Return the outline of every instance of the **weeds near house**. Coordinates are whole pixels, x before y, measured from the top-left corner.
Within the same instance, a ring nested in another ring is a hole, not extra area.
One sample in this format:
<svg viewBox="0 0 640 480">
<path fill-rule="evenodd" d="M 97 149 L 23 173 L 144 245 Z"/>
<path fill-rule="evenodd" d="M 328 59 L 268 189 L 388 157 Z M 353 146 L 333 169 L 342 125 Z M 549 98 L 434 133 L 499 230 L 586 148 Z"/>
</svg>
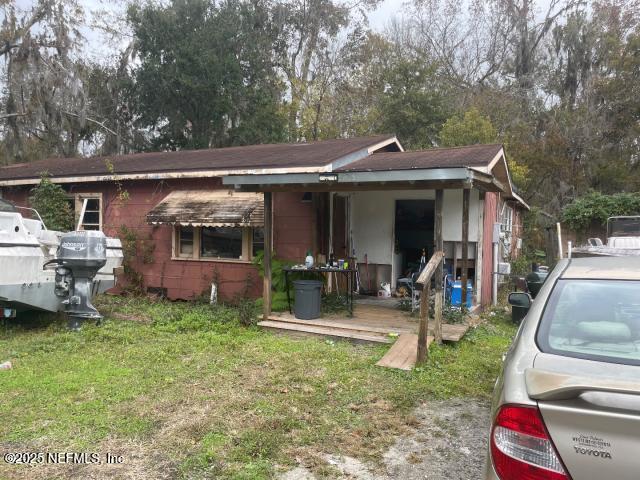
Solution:
<svg viewBox="0 0 640 480">
<path fill-rule="evenodd" d="M 287 296 L 286 292 L 279 291 L 272 293 L 272 299 L 271 312 L 283 312 L 288 311 L 288 307 Z M 256 308 L 261 311 L 263 307 L 263 299 L 260 298 L 255 301 Z M 293 308 L 294 297 L 292 293 L 291 296 L 291 300 Z"/>
<path fill-rule="evenodd" d="M 321 311 L 323 315 L 342 314 L 347 314 L 349 311 L 349 297 L 345 295 L 341 295 L 333 293 L 328 293 L 322 296 L 321 307 Z"/>
<path fill-rule="evenodd" d="M 341 453 L 376 462 L 394 437 L 411 423 L 411 412 L 416 403 L 431 398 L 464 397 L 488 397 L 515 329 L 501 312 L 470 333 L 458 346 L 432 346 L 427 365 L 408 373 L 374 366 L 388 348 L 278 336 L 240 325 L 240 308 L 127 298 L 102 297 L 96 302 L 107 319 L 102 327 L 87 325 L 79 334 L 67 332 L 63 321 L 35 322 L 26 327 L 13 320 L 0 330 L 0 360 L 11 359 L 15 368 L 0 372 L 0 417 L 12 420 L 0 423 L 0 446 L 15 451 L 75 451 L 120 452 L 127 463 L 112 476 L 137 472 L 147 479 L 168 475 L 181 478 L 266 479 L 299 461 L 321 472 L 328 467 L 319 459 L 319 452 Z M 29 467 L 29 478 L 89 478 L 91 466 L 71 472 L 68 465 Z M 0 478 L 21 476 L 25 470 L 0 463 Z"/>
<path fill-rule="evenodd" d="M 239 323 L 246 327 L 255 325 L 257 322 L 258 309 L 255 301 L 248 299 L 243 299 L 238 302 L 237 306 Z"/>
<path fill-rule="evenodd" d="M 468 309 L 464 306 L 457 307 L 450 304 L 446 304 L 443 308 L 443 322 L 447 323 L 456 324 L 460 324 L 464 322 L 466 317 L 468 313 Z"/>
</svg>

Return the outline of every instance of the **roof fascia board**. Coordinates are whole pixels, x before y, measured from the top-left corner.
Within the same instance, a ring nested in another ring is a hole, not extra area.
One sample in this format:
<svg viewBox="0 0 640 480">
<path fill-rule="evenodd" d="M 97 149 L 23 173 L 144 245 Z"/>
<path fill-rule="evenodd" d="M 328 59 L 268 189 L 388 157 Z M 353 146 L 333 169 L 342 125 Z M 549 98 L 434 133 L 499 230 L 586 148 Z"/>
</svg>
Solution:
<svg viewBox="0 0 640 480">
<path fill-rule="evenodd" d="M 387 139 L 385 140 L 369 147 L 368 148 L 369 153 L 373 153 L 378 150 L 387 146 L 393 143 L 395 143 L 398 148 L 399 148 L 400 152 L 404 152 L 405 151 L 403 147 L 399 141 L 396 136 L 394 136 Z"/>
<path fill-rule="evenodd" d="M 514 199 L 522 205 L 528 210 L 532 209 L 530 207 L 524 200 L 521 196 L 514 192 L 512 192 L 512 195 Z"/>
<path fill-rule="evenodd" d="M 352 163 L 367 157 L 371 154 L 368 148 L 364 148 L 354 152 L 346 155 L 335 160 L 329 164 L 327 171 L 333 171 L 341 168 Z"/>
<path fill-rule="evenodd" d="M 149 173 L 116 174 L 102 175 L 88 175 L 68 177 L 51 177 L 51 181 L 58 184 L 98 182 L 132 180 L 162 180 L 171 179 L 204 178 L 223 177 L 229 175 L 257 175 L 290 173 L 309 172 L 321 173 L 330 171 L 327 165 L 320 167 L 303 167 L 268 169 L 217 170 L 171 172 Z M 32 178 L 9 180 L 0 180 L 0 186 L 16 186 L 33 185 L 40 182 L 40 177 Z"/>
<path fill-rule="evenodd" d="M 490 172 L 486 166 L 481 167 L 475 166 L 471 167 L 468 167 L 472 170 L 486 174 Z"/>
<path fill-rule="evenodd" d="M 338 183 L 361 183 L 375 182 L 414 181 L 437 180 L 447 181 L 448 180 L 472 180 L 472 174 L 464 167 L 462 168 L 419 169 L 411 170 L 373 171 L 367 172 L 339 172 L 339 176 Z"/>
<path fill-rule="evenodd" d="M 508 164 L 506 160 L 506 156 L 504 154 L 504 150 L 502 147 L 489 165 L 488 173 L 492 173 L 494 167 L 501 161 L 503 163 L 507 177 L 508 182 L 507 189 L 503 190 L 509 195 L 513 195 L 513 185 L 510 173 Z"/>
<path fill-rule="evenodd" d="M 487 168 L 488 171 L 491 171 L 495 165 L 500 159 L 502 157 L 504 157 L 504 147 L 501 147 L 500 149 L 494 157 L 489 164 Z"/>
<path fill-rule="evenodd" d="M 395 143 L 402 153 L 404 149 L 395 136 L 394 136 L 370 146 L 361 149 L 357 151 L 339 158 L 330 163 L 330 172 L 344 167 L 350 164 L 367 157 L 376 151 L 389 145 Z"/>
<path fill-rule="evenodd" d="M 451 180 L 470 181 L 476 177 L 466 167 L 458 168 L 429 169 L 411 170 L 355 172 L 335 172 L 338 176 L 337 183 L 374 183 L 405 182 L 434 180 L 451 181 Z M 232 175 L 222 178 L 223 185 L 274 185 L 297 184 L 320 184 L 318 174 L 311 173 L 299 174 L 255 175 Z"/>
</svg>

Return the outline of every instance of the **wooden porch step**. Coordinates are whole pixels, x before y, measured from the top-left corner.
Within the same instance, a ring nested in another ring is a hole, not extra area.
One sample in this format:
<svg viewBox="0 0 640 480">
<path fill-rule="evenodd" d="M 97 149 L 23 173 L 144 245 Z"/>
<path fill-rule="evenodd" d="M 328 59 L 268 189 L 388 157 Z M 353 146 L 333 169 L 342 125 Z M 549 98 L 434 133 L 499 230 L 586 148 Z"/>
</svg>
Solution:
<svg viewBox="0 0 640 480">
<path fill-rule="evenodd" d="M 352 321 L 341 319 L 322 319 L 304 320 L 298 319 L 291 315 L 272 315 L 268 317 L 270 321 L 276 321 L 308 326 L 326 327 L 353 331 L 373 333 L 385 335 L 392 333 L 400 334 L 403 333 L 414 333 L 417 327 L 396 327 L 398 326 L 381 327 L 371 326 L 364 323 L 359 323 L 357 319 L 352 319 Z"/>
<path fill-rule="evenodd" d="M 381 360 L 376 363 L 377 366 L 400 369 L 410 371 L 416 366 L 417 357 L 418 335 L 407 333 L 399 336 L 395 343 L 391 347 Z M 427 336 L 427 349 L 433 340 L 433 337 Z"/>
<path fill-rule="evenodd" d="M 328 327 L 334 329 L 341 329 L 354 332 L 359 332 L 379 334 L 387 336 L 391 333 L 399 335 L 405 333 L 416 333 L 419 326 L 408 325 L 404 326 L 390 325 L 386 327 L 380 327 L 367 324 L 366 320 L 357 318 L 347 319 L 325 319 L 303 320 L 297 319 L 293 315 L 285 314 L 283 315 L 273 314 L 269 317 L 269 321 L 274 321 L 287 323 L 293 325 L 298 325 L 324 327 Z M 446 342 L 459 342 L 471 327 L 465 324 L 450 324 L 442 323 L 442 339 Z M 429 321 L 429 335 L 433 335 L 433 320 Z"/>
<path fill-rule="evenodd" d="M 345 328 L 335 328 L 332 326 L 325 326 L 319 325 L 298 323 L 286 321 L 270 320 L 258 322 L 258 326 L 271 330 L 276 331 L 305 335 L 320 336 L 331 338 L 352 340 L 356 341 L 376 343 L 392 343 L 393 340 L 387 335 L 376 332 L 369 332 L 356 330 Z"/>
</svg>

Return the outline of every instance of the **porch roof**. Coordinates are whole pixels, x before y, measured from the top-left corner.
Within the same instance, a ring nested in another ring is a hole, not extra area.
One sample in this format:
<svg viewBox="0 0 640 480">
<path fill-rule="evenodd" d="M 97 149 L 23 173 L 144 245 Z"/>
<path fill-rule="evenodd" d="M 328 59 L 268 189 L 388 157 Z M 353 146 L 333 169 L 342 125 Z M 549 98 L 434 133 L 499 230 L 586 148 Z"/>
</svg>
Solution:
<svg viewBox="0 0 640 480">
<path fill-rule="evenodd" d="M 514 192 L 503 146 L 497 144 L 446 148 L 437 148 L 419 151 L 401 152 L 379 152 L 356 160 L 328 171 L 320 172 L 302 171 L 277 174 L 262 174 L 254 172 L 242 174 L 231 173 L 223 178 L 223 184 L 241 191 L 343 191 L 376 190 L 447 189 L 477 188 L 484 191 L 498 192 L 528 209 L 528 205 Z"/>
<path fill-rule="evenodd" d="M 230 175 L 223 178 L 223 184 L 234 187 L 240 191 L 345 191 L 399 189 L 452 188 L 470 188 L 473 184 L 486 186 L 488 190 L 498 191 L 502 189 L 500 183 L 489 175 L 482 172 L 476 172 L 466 168 L 442 168 L 438 169 L 388 170 L 383 172 L 373 171 L 344 172 L 340 171 L 317 173 L 303 173 L 268 175 Z"/>
</svg>

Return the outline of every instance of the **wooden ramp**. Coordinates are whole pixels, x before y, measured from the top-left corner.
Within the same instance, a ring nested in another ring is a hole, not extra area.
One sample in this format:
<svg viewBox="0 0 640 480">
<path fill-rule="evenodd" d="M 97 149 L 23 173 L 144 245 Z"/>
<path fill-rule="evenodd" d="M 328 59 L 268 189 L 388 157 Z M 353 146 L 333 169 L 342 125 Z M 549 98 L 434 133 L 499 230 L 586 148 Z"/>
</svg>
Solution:
<svg viewBox="0 0 640 480">
<path fill-rule="evenodd" d="M 395 343 L 391 347 L 381 360 L 376 363 L 377 366 L 399 369 L 409 371 L 415 367 L 417 358 L 418 334 L 406 333 L 399 336 Z M 434 338 L 428 335 L 427 340 L 427 345 L 430 345 Z"/>
</svg>

